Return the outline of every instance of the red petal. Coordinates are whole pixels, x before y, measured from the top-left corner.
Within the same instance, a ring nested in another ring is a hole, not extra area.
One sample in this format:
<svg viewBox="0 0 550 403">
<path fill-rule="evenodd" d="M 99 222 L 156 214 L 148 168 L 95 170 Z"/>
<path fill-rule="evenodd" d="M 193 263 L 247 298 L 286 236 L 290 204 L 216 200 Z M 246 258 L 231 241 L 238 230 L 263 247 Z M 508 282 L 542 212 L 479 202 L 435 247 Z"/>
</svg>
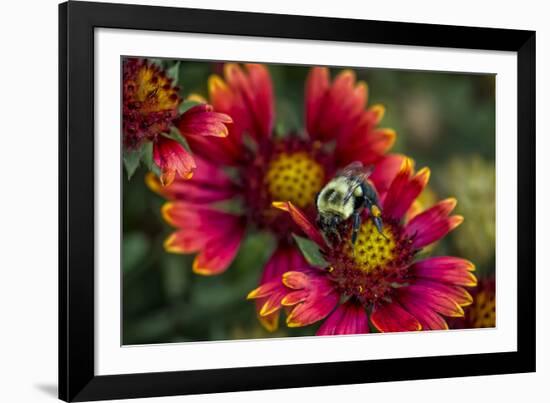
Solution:
<svg viewBox="0 0 550 403">
<path fill-rule="evenodd" d="M 357 334 L 369 333 L 368 318 L 365 309 L 360 305 L 349 302 L 345 302 L 347 303 L 339 305 L 337 309 L 333 311 L 331 315 L 325 320 L 317 332 L 316 335 L 334 335 Z"/>
<path fill-rule="evenodd" d="M 170 185 L 173 181 L 175 179 L 176 173 L 183 179 L 187 179 L 191 178 L 196 167 L 195 162 L 193 158 L 182 145 L 175 141 L 160 135 L 154 143 L 153 152 L 153 158 L 156 165 L 160 168 L 161 172 L 160 182 L 163 186 Z"/>
<path fill-rule="evenodd" d="M 260 134 L 264 137 L 269 137 L 272 131 L 274 118 L 274 101 L 272 85 L 270 75 L 266 66 L 259 64 L 245 64 L 249 77 L 254 93 L 252 104 L 254 108 L 256 120 L 257 120 L 260 127 Z"/>
<path fill-rule="evenodd" d="M 406 292 L 409 297 L 416 305 L 424 306 L 438 312 L 443 315 L 453 317 L 461 317 L 464 313 L 459 304 L 454 300 L 450 294 L 437 289 L 426 284 L 414 284 L 407 287 L 403 292 Z"/>
<path fill-rule="evenodd" d="M 243 161 L 244 155 L 242 151 L 242 145 L 240 137 L 235 136 L 232 129 L 229 129 L 229 136 L 224 138 L 188 135 L 186 139 L 194 153 L 207 160 L 221 164 L 231 166 L 237 165 Z"/>
<path fill-rule="evenodd" d="M 214 75 L 209 78 L 208 87 L 210 97 L 214 110 L 231 116 L 233 123 L 228 126 L 229 136 L 224 138 L 206 138 L 200 135 L 187 135 L 187 140 L 193 152 L 208 160 L 232 166 L 242 162 L 242 126 L 247 124 L 242 120 L 247 118 L 248 115 L 234 92 L 219 76 Z"/>
<path fill-rule="evenodd" d="M 373 130 L 366 126 L 360 126 L 352 139 L 345 141 L 345 145 L 340 145 L 336 151 L 339 161 L 342 161 L 342 165 L 355 161 L 360 161 L 367 166 L 376 163 L 393 145 L 395 141 L 396 135 L 395 131 L 391 129 L 379 129 Z"/>
<path fill-rule="evenodd" d="M 165 241 L 166 250 L 178 253 L 200 252 L 193 263 L 193 269 L 196 273 L 208 275 L 217 274 L 225 271 L 235 257 L 244 234 L 244 226 L 240 217 L 218 211 L 201 204 L 196 204 L 180 201 L 166 203 L 161 210 L 164 218 L 169 224 L 180 229 Z"/>
<path fill-rule="evenodd" d="M 334 139 L 354 129 L 356 125 L 360 122 L 361 115 L 366 105 L 367 89 L 365 83 L 360 83 L 356 85 L 354 72 L 350 70 L 344 70 L 336 76 L 331 86 L 325 92 L 323 96 L 318 94 L 312 99 L 321 99 L 316 106 L 315 102 L 310 102 L 310 108 L 316 110 L 311 119 L 307 118 L 308 124 L 308 132 L 313 139 L 326 140 Z M 317 78 L 321 82 L 325 78 Z M 308 104 L 306 100 L 306 109 Z"/>
<path fill-rule="evenodd" d="M 213 275 L 222 273 L 229 267 L 236 255 L 240 246 L 244 233 L 244 228 L 240 228 L 232 231 L 230 236 L 225 235 L 210 240 L 203 250 L 199 254 L 195 259 L 193 263 L 193 271 L 198 274 L 207 275 Z"/>
<path fill-rule="evenodd" d="M 202 136 L 227 137 L 228 131 L 226 124 L 232 123 L 232 119 L 227 115 L 222 113 L 214 112 L 212 106 L 207 104 L 200 104 L 191 108 L 181 115 L 177 124 L 179 130 L 182 135 L 187 136 L 191 135 Z"/>
<path fill-rule="evenodd" d="M 461 286 L 446 284 L 436 281 L 419 278 L 416 280 L 415 284 L 422 286 L 428 287 L 438 291 L 440 293 L 445 295 L 462 307 L 470 305 L 473 301 L 473 299 L 469 292 Z"/>
<path fill-rule="evenodd" d="M 415 317 L 419 321 L 421 325 L 423 330 L 444 330 L 449 328 L 445 320 L 438 314 L 431 309 L 423 305 L 419 305 L 417 300 L 411 298 L 406 294 L 404 294 L 399 296 L 399 301 L 407 311 Z"/>
<path fill-rule="evenodd" d="M 306 127 L 309 134 L 314 133 L 316 128 L 316 123 L 324 97 L 329 87 L 329 72 L 327 68 L 323 67 L 313 67 L 310 71 L 306 80 L 305 99 L 305 109 Z"/>
<path fill-rule="evenodd" d="M 385 215 L 394 219 L 400 220 L 414 201 L 422 191 L 426 185 L 429 179 L 430 173 L 429 169 L 425 168 L 421 170 L 415 175 L 411 177 L 413 170 L 412 161 L 406 158 L 400 171 L 393 181 L 383 201 L 383 211 Z"/>
<path fill-rule="evenodd" d="M 467 260 L 448 256 L 434 257 L 419 261 L 413 264 L 410 268 L 413 274 L 419 277 L 452 284 L 462 286 L 467 286 L 469 287 L 477 285 L 477 279 L 471 272 L 474 268 L 473 264 Z"/>
<path fill-rule="evenodd" d="M 311 269 L 300 272 L 288 272 L 283 275 L 283 283 L 289 288 L 293 290 L 297 290 L 298 294 L 291 295 L 288 300 L 281 301 L 285 305 L 293 305 L 287 318 L 287 326 L 292 327 L 306 326 L 322 319 L 328 315 L 338 303 L 339 297 L 338 293 L 334 290 L 332 282 L 321 271 Z"/>
<path fill-rule="evenodd" d="M 400 170 L 406 157 L 398 154 L 391 154 L 384 157 L 378 162 L 376 163 L 375 168 L 369 179 L 374 185 L 381 198 L 383 197 L 389 188 L 392 182 Z"/>
<path fill-rule="evenodd" d="M 323 297 L 313 298 L 309 299 L 295 306 L 287 317 L 287 327 L 300 327 L 309 325 L 325 318 L 335 307 L 339 300 L 339 295 L 335 292 L 333 292 Z"/>
<path fill-rule="evenodd" d="M 429 209 L 417 215 L 407 224 L 406 231 L 407 235 L 414 237 L 413 242 L 414 247 L 421 248 L 430 244 L 442 238 L 451 231 L 463 222 L 463 217 L 457 215 L 448 217 L 449 213 L 453 210 L 456 205 L 456 199 L 450 198 L 440 202 Z"/>
<path fill-rule="evenodd" d="M 297 271 L 287 271 L 282 277 L 282 281 L 285 286 L 289 288 L 297 290 L 304 289 L 310 286 L 310 279 L 308 273 Z"/>
<path fill-rule="evenodd" d="M 311 223 L 300 209 L 296 207 L 290 202 L 272 202 L 273 206 L 289 213 L 291 217 L 300 227 L 304 232 L 311 240 L 315 242 L 322 248 L 326 248 L 326 244 L 323 238 L 317 228 Z"/>
<path fill-rule="evenodd" d="M 285 306 L 293 306 L 306 300 L 308 296 L 308 292 L 304 290 L 300 290 L 298 291 L 294 291 L 289 293 L 281 300 L 281 304 Z"/>
<path fill-rule="evenodd" d="M 184 230 L 180 230 L 173 233 L 166 239 L 164 243 L 164 247 L 167 252 L 176 253 L 181 253 L 186 254 L 199 252 L 206 244 L 209 239 L 203 236 L 198 236 L 194 231 Z"/>
<path fill-rule="evenodd" d="M 226 82 L 216 76 L 210 79 L 209 91 L 212 102 L 216 110 L 230 115 L 234 123 L 230 129 L 230 137 L 233 137 L 232 141 L 239 145 L 245 132 L 257 140 L 271 135 L 274 114 L 272 85 L 268 70 L 265 66 L 252 64 L 246 65 L 247 75 L 237 63 L 226 63 L 224 67 L 224 77 Z"/>
<path fill-rule="evenodd" d="M 206 203 L 210 203 L 227 199 L 234 197 L 238 191 L 237 187 L 227 175 L 217 166 L 199 157 L 194 156 L 197 167 L 192 178 L 187 180 L 184 180 L 176 178 L 173 183 L 168 186 L 162 186 L 160 182 L 155 175 L 151 173 L 146 176 L 146 183 L 149 188 L 155 192 L 168 199 L 194 202 L 199 204 Z"/>
<path fill-rule="evenodd" d="M 299 251 L 293 247 L 285 245 L 279 245 L 265 266 L 262 275 L 260 282 L 260 286 L 248 294 L 248 299 L 256 299 L 256 304 L 257 316 L 261 323 L 267 330 L 272 331 L 276 330 L 278 326 L 279 312 L 281 305 L 281 301 L 289 292 L 288 288 L 283 285 L 282 280 L 282 275 L 286 272 L 294 270 L 298 270 L 309 267 Z"/>
<path fill-rule="evenodd" d="M 400 304 L 395 301 L 379 306 L 375 307 L 371 315 L 371 321 L 378 330 L 382 332 L 391 332 L 414 331 L 421 330 L 421 325 L 418 320 L 404 309 Z"/>
</svg>

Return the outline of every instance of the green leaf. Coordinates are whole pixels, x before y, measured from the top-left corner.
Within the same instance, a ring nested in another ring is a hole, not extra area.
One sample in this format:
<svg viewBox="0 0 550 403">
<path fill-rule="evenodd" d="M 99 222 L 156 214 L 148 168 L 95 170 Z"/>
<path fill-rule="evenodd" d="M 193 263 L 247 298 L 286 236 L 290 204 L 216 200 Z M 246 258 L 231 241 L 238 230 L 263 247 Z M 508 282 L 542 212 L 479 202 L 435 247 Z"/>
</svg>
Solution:
<svg viewBox="0 0 550 403">
<path fill-rule="evenodd" d="M 142 233 L 134 232 L 135 233 L 124 234 L 122 250 L 123 256 L 123 272 L 126 273 L 138 269 L 140 264 L 143 264 L 144 260 L 148 253 L 150 245 L 148 239 Z"/>
<path fill-rule="evenodd" d="M 172 255 L 164 258 L 163 263 L 161 266 L 163 276 L 164 290 L 167 296 L 172 299 L 176 299 L 182 296 L 186 290 L 188 279 L 190 272 L 182 263 L 181 257 L 176 255 Z"/>
<path fill-rule="evenodd" d="M 294 239 L 295 239 L 298 246 L 308 263 L 315 267 L 324 268 L 328 267 L 329 263 L 325 260 L 320 251 L 316 243 L 310 240 L 293 234 Z"/>
<path fill-rule="evenodd" d="M 258 153 L 258 145 L 257 143 L 249 133 L 245 132 L 242 137 L 242 142 L 244 146 L 254 153 Z"/>
<path fill-rule="evenodd" d="M 166 72 L 167 76 L 173 79 L 174 86 L 175 85 L 177 85 L 179 79 L 180 63 L 178 60 L 174 65 L 167 69 Z"/>
<path fill-rule="evenodd" d="M 229 199 L 212 203 L 211 206 L 220 211 L 231 214 L 236 215 L 245 215 L 245 209 L 242 198 L 233 198 Z"/>
<path fill-rule="evenodd" d="M 157 58 L 150 58 L 148 59 L 150 63 L 155 65 L 162 69 L 164 68 L 164 63 L 163 59 Z"/>
<path fill-rule="evenodd" d="M 152 142 L 148 142 L 143 146 L 142 159 L 143 163 L 145 164 L 149 171 L 153 172 L 155 175 L 160 176 L 161 174 L 160 168 L 154 163 L 153 156 L 153 144 Z"/>
<path fill-rule="evenodd" d="M 123 155 L 124 166 L 125 166 L 127 173 L 128 180 L 130 180 L 139 166 L 144 146 L 136 150 L 124 150 Z"/>
<path fill-rule="evenodd" d="M 175 141 L 176 141 L 180 144 L 190 153 L 191 153 L 190 147 L 185 138 L 184 138 L 176 127 L 172 127 L 170 133 L 162 133 L 162 135 Z"/>
<path fill-rule="evenodd" d="M 195 106 L 200 105 L 200 102 L 195 101 L 191 100 L 184 100 L 180 105 L 178 110 L 181 115 L 190 109 Z"/>
</svg>

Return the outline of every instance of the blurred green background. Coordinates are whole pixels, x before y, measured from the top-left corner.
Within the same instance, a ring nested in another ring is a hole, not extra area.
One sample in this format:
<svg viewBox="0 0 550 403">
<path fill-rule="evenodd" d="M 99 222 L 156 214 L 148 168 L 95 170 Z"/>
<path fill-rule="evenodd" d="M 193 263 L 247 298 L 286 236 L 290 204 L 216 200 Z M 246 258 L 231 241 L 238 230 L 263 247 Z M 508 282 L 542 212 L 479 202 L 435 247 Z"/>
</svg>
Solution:
<svg viewBox="0 0 550 403">
<path fill-rule="evenodd" d="M 448 237 L 436 244 L 431 253 L 438 255 L 448 254 L 467 258 L 476 264 L 478 278 L 494 277 L 495 229 L 495 75 L 465 74 L 376 69 L 354 69 L 359 79 L 367 81 L 369 88 L 369 105 L 381 102 L 387 109 L 381 126 L 396 129 L 397 141 L 392 151 L 407 154 L 415 160 L 417 168 L 429 166 L 432 172 L 429 187 L 421 197 L 428 206 L 440 199 L 452 196 L 458 199 L 456 213 L 465 216 L 465 222 Z M 190 269 L 193 257 L 165 253 L 161 245 L 172 229 L 162 221 L 159 210 L 164 200 L 149 190 L 144 183 L 145 170 L 142 166 L 129 182 L 123 175 L 123 344 L 139 344 L 291 336 L 314 334 L 314 328 L 288 329 L 283 326 L 275 333 L 268 333 L 257 322 L 253 303 L 245 300 L 246 294 L 257 285 L 261 270 L 273 248 L 272 241 L 263 233 L 248 237 L 232 265 L 224 274 L 214 277 L 195 276 Z M 309 68 L 301 66 L 269 65 L 276 96 L 276 132 L 283 134 L 293 129 L 302 129 L 303 116 L 304 82 Z M 186 95 L 196 93 L 206 96 L 208 75 L 221 70 L 221 63 L 191 62 L 182 61 L 179 68 L 178 84 Z M 161 60 L 162 65 L 169 70 L 177 62 L 170 60 Z M 341 69 L 331 68 L 332 77 Z"/>
</svg>

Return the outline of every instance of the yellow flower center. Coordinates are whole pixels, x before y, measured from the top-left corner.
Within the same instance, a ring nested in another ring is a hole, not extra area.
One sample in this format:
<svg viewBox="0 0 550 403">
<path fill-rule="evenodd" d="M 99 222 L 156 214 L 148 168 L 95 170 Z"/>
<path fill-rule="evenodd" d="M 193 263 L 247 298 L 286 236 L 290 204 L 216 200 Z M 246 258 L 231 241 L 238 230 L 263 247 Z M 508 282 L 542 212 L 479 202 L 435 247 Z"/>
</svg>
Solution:
<svg viewBox="0 0 550 403">
<path fill-rule="evenodd" d="M 278 154 L 270 161 L 267 172 L 264 178 L 264 182 L 272 199 L 276 201 L 289 201 L 301 208 L 303 208 L 313 203 L 317 194 L 321 189 L 324 182 L 325 173 L 323 167 L 318 163 L 306 152 L 300 151 L 301 152 L 287 153 L 283 152 Z"/>
<path fill-rule="evenodd" d="M 376 228 L 371 219 L 364 219 L 359 231 L 355 245 L 353 246 L 350 241 L 345 244 L 344 249 L 344 253 L 356 262 L 356 267 L 365 273 L 369 273 L 378 268 L 386 266 L 395 260 L 399 256 L 396 252 L 396 243 L 394 235 L 387 225 L 383 226 L 383 232 L 386 238 L 381 235 Z"/>
<path fill-rule="evenodd" d="M 471 322 L 475 328 L 484 328 L 495 327 L 496 323 L 495 300 L 495 296 L 493 293 L 485 291 L 480 291 L 474 299 L 474 303 L 470 308 L 468 314 Z"/>
<path fill-rule="evenodd" d="M 168 77 L 161 73 L 151 65 L 144 65 L 137 73 L 136 83 L 137 85 L 135 98 L 142 103 L 141 108 L 143 113 L 155 112 L 177 108 L 180 101 L 180 99 L 176 88 L 172 87 L 171 82 Z"/>
</svg>

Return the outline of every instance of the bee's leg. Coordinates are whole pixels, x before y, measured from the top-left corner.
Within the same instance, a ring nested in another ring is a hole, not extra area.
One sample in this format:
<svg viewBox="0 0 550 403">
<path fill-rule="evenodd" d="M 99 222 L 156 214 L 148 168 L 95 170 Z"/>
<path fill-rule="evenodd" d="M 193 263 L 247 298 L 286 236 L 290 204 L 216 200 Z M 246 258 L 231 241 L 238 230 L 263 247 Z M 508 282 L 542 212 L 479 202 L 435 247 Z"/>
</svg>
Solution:
<svg viewBox="0 0 550 403">
<path fill-rule="evenodd" d="M 381 235 L 386 239 L 388 239 L 384 233 L 383 232 L 383 224 L 382 220 L 380 216 L 373 216 L 373 222 L 379 233 Z"/>
<path fill-rule="evenodd" d="M 360 212 L 356 210 L 353 214 L 352 219 L 352 232 L 351 241 L 353 246 L 355 245 L 358 235 L 359 230 L 361 225 L 361 219 Z"/>
<path fill-rule="evenodd" d="M 370 216 L 376 228 L 380 235 L 382 235 L 386 240 L 387 238 L 383 232 L 383 222 L 381 216 L 381 211 L 377 204 L 372 202 L 371 200 L 367 199 L 366 202 L 367 207 L 370 213 Z"/>
</svg>

